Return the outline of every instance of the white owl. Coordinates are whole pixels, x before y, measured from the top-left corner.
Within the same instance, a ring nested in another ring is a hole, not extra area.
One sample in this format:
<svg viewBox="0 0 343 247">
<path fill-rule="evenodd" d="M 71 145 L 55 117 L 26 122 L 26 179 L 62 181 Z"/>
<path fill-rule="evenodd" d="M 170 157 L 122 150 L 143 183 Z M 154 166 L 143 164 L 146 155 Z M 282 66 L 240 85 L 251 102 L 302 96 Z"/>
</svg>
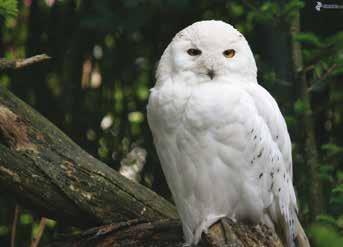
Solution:
<svg viewBox="0 0 343 247">
<path fill-rule="evenodd" d="M 276 230 L 286 246 L 309 246 L 306 236 L 297 218 L 297 205 L 292 179 L 292 167 L 291 144 L 285 121 L 273 97 L 257 83 L 257 70 L 254 57 L 244 36 L 232 26 L 221 21 L 202 21 L 197 22 L 178 33 L 163 53 L 157 71 L 157 82 L 151 92 L 147 109 L 149 122 L 160 161 L 182 222 L 186 243 L 191 245 L 197 243 L 210 226 L 221 218 L 226 217 L 239 221 L 247 221 L 255 223 L 263 223 Z"/>
</svg>

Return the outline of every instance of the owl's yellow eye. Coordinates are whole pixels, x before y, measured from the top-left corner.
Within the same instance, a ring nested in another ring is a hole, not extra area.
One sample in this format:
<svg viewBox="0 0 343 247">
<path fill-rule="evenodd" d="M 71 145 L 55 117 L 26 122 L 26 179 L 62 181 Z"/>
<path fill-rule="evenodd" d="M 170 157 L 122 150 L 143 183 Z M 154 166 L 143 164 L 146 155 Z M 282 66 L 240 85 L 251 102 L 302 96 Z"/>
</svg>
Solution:
<svg viewBox="0 0 343 247">
<path fill-rule="evenodd" d="M 196 56 L 201 55 L 202 51 L 201 53 L 201 50 L 192 48 L 190 49 L 188 49 L 187 52 L 190 56 Z"/>
<path fill-rule="evenodd" d="M 227 49 L 229 50 L 225 50 L 223 53 L 223 55 L 227 58 L 232 58 L 235 54 L 235 50 L 231 49 Z"/>
</svg>

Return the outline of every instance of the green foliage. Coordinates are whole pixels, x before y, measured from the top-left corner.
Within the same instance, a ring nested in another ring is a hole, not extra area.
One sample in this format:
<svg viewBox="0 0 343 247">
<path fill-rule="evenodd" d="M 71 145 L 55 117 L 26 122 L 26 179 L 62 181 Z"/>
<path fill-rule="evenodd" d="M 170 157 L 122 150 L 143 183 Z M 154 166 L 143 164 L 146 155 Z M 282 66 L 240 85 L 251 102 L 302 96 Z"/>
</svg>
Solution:
<svg viewBox="0 0 343 247">
<path fill-rule="evenodd" d="M 325 151 L 327 156 L 332 157 L 337 156 L 341 156 L 343 153 L 343 147 L 341 146 L 336 145 L 338 144 L 332 143 L 326 143 L 328 144 L 323 144 L 321 147 L 323 151 Z"/>
<path fill-rule="evenodd" d="M 321 164 L 319 174 L 322 180 L 328 181 L 331 182 L 333 181 L 334 167 L 333 167 L 330 165 L 325 164 Z"/>
<path fill-rule="evenodd" d="M 332 206 L 336 208 L 336 210 L 342 213 L 342 217 L 343 215 L 343 183 L 342 179 L 340 182 L 338 179 L 338 184 L 336 184 L 333 188 L 331 192 L 331 196 L 330 201 L 329 201 Z M 341 174 L 343 173 L 341 172 L 340 172 Z"/>
<path fill-rule="evenodd" d="M 286 4 L 282 9 L 281 16 L 283 16 L 287 21 L 291 21 L 295 16 L 298 10 L 300 10 L 305 7 L 305 2 L 301 0 L 293 0 L 286 2 Z"/>
<path fill-rule="evenodd" d="M 297 34 L 295 38 L 296 40 L 304 44 L 308 44 L 313 45 L 317 47 L 320 47 L 322 45 L 318 36 L 313 33 L 307 33 L 303 32 L 298 34 Z"/>
<path fill-rule="evenodd" d="M 9 235 L 9 227 L 7 226 L 1 225 L 0 228 L 0 237 L 3 236 L 7 235 L 8 233 Z"/>
<path fill-rule="evenodd" d="M 20 217 L 20 223 L 25 225 L 30 224 L 32 223 L 33 219 L 31 214 L 25 213 L 27 214 L 21 214 Z"/>
<path fill-rule="evenodd" d="M 343 193 L 343 184 L 341 184 L 337 186 L 331 191 L 334 193 Z"/>
<path fill-rule="evenodd" d="M 304 1 L 298 0 L 293 0 L 283 3 L 276 1 L 264 1 L 259 4 L 254 4 L 251 2 L 250 6 L 254 11 L 249 12 L 247 19 L 250 24 L 255 22 L 260 23 L 269 23 L 269 24 L 282 26 L 284 29 L 284 24 L 290 22 L 294 17 L 298 10 L 304 8 Z"/>
<path fill-rule="evenodd" d="M 303 223 L 315 246 L 322 247 L 338 245 L 342 240 L 343 213 L 343 173 L 342 169 L 343 155 L 343 87 L 341 82 L 343 73 L 343 34 L 340 30 L 340 19 L 328 18 L 339 11 L 327 11 L 323 22 L 324 12 L 317 13 L 310 7 L 304 8 L 305 1 L 296 0 L 282 1 L 246 1 L 172 0 L 168 1 L 152 0 L 55 1 L 51 7 L 46 0 L 18 1 L 18 13 L 16 0 L 0 0 L 0 16 L 7 19 L 1 27 L 0 50 L 6 58 L 23 57 L 45 52 L 54 58 L 49 64 L 41 64 L 13 73 L 0 74 L 0 84 L 10 89 L 56 124 L 74 140 L 89 152 L 115 169 L 120 168 L 120 162 L 135 145 L 141 146 L 148 151 L 148 159 L 142 174 L 142 181 L 160 194 L 171 199 L 153 145 L 146 117 L 146 106 L 149 90 L 154 83 L 154 73 L 158 59 L 173 36 L 177 31 L 195 21 L 205 19 L 221 19 L 231 23 L 244 34 L 253 50 L 259 70 L 258 80 L 276 99 L 286 120 L 292 140 L 295 184 Z M 304 130 L 300 119 L 309 112 L 313 116 L 320 162 L 318 174 L 323 183 L 325 212 L 314 219 L 310 216 L 309 190 L 311 186 L 305 157 Z M 299 95 L 299 86 L 292 73 L 292 49 L 289 45 L 289 24 L 301 10 L 302 32 L 294 38 L 301 45 L 304 65 L 302 72 L 306 79 L 311 98 L 311 105 L 306 105 Z M 26 246 L 37 229 L 39 219 L 29 212 L 25 211 L 19 216 L 17 246 Z M 15 202 L 8 202 L 0 197 L 0 246 L 8 246 L 12 219 Z M 42 240 L 43 246 L 60 232 L 71 232 L 76 229 L 66 228 L 58 222 L 52 222 L 46 229 Z"/>
<path fill-rule="evenodd" d="M 309 106 L 305 104 L 303 100 L 299 98 L 299 100 L 298 98 L 294 104 L 294 112 L 299 115 L 300 115 L 304 114 L 310 110 Z"/>
<path fill-rule="evenodd" d="M 18 12 L 17 5 L 17 0 L 1 0 L 0 3 L 0 17 L 5 18 L 12 17 L 16 17 Z"/>
<path fill-rule="evenodd" d="M 320 246 L 341 247 L 343 240 L 343 238 L 341 234 L 333 228 L 323 225 L 317 224 L 313 226 L 312 226 L 310 230 L 311 236 L 315 245 L 316 246 Z"/>
<path fill-rule="evenodd" d="M 320 92 L 326 90 L 333 78 L 343 74 L 343 32 L 339 32 L 324 39 L 313 33 L 308 32 L 304 32 L 296 36 L 296 40 L 302 43 L 304 47 L 302 51 L 304 55 L 305 64 L 307 64 L 307 68 L 310 73 L 307 74 L 310 76 L 312 86 L 308 89 L 313 92 Z"/>
</svg>

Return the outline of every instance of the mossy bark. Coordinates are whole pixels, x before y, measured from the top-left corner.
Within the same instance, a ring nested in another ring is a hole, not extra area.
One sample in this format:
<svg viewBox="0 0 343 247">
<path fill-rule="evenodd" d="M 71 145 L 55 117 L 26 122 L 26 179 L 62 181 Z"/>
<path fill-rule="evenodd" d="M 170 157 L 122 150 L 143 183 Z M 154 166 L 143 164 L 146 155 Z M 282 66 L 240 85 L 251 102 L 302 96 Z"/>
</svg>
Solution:
<svg viewBox="0 0 343 247">
<path fill-rule="evenodd" d="M 90 225 L 131 220 L 129 219 L 155 220 L 163 218 L 177 219 L 176 209 L 168 202 L 143 186 L 130 181 L 103 163 L 91 156 L 83 150 L 53 125 L 19 99 L 6 90 L 0 88 L 0 183 L 14 193 L 16 197 L 26 204 L 28 202 L 46 213 L 46 216 L 65 221 L 70 220 L 75 225 L 84 225 L 86 219 Z"/>
</svg>

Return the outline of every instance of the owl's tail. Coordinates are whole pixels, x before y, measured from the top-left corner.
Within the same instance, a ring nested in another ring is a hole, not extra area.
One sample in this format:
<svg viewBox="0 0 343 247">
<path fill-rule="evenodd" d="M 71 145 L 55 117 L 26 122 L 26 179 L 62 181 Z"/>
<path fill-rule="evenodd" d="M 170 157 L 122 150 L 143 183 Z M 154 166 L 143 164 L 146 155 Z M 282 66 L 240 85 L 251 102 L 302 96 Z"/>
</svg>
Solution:
<svg viewBox="0 0 343 247">
<path fill-rule="evenodd" d="M 295 242 L 297 247 L 310 247 L 310 244 L 308 239 L 303 229 L 299 220 L 298 221 L 298 217 L 295 217 L 296 223 L 296 235 Z"/>
</svg>

